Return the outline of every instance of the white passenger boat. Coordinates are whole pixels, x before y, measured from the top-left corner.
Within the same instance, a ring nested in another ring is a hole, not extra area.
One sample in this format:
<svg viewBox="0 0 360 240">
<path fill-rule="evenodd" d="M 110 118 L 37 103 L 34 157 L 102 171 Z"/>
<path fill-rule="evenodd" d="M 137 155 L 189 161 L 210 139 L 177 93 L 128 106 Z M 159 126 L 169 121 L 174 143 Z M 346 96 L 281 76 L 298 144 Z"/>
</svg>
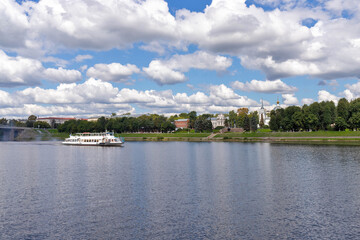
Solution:
<svg viewBox="0 0 360 240">
<path fill-rule="evenodd" d="M 70 134 L 70 137 L 65 139 L 65 141 L 61 144 L 67 145 L 71 145 L 92 146 L 122 146 L 124 143 L 124 138 L 120 137 L 115 137 L 113 132 L 93 133 L 85 132 L 83 133 L 78 133 L 74 134 L 74 135 Z"/>
</svg>

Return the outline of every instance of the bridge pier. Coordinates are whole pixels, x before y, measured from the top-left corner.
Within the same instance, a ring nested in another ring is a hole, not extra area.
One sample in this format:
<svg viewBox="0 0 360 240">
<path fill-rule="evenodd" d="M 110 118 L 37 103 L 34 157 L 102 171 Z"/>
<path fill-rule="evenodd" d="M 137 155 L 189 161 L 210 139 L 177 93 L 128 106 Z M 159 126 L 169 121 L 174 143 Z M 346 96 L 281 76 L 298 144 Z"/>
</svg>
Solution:
<svg viewBox="0 0 360 240">
<path fill-rule="evenodd" d="M 16 137 L 25 129 L 8 128 L 1 128 L 0 131 L 0 141 L 12 141 L 16 140 Z"/>
</svg>

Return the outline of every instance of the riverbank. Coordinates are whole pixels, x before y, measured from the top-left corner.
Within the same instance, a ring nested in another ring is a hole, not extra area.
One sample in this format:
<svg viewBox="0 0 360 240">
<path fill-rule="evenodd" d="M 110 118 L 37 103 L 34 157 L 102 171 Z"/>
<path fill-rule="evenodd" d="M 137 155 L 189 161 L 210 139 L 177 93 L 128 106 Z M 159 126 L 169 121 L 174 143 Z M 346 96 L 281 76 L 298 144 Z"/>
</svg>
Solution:
<svg viewBox="0 0 360 240">
<path fill-rule="evenodd" d="M 356 145 L 360 145 L 360 132 L 345 132 L 329 131 L 307 132 L 263 132 L 259 131 L 254 133 L 235 133 L 213 134 L 209 133 L 175 134 L 177 133 L 169 134 L 158 133 L 146 134 L 137 133 L 135 134 L 119 134 L 127 141 L 179 141 L 202 142 L 260 142 L 283 143 L 317 144 L 335 144 Z"/>
<path fill-rule="evenodd" d="M 277 132 L 261 131 L 248 133 L 222 133 L 224 134 L 216 133 L 128 133 L 114 134 L 125 138 L 125 141 L 173 141 L 196 142 L 260 142 L 281 143 L 304 144 L 328 144 L 351 145 L 360 145 L 360 131 L 349 131 L 345 132 L 331 131 L 303 132 Z M 69 136 L 67 133 L 60 133 L 55 130 L 49 130 L 51 137 L 61 140 Z"/>
</svg>

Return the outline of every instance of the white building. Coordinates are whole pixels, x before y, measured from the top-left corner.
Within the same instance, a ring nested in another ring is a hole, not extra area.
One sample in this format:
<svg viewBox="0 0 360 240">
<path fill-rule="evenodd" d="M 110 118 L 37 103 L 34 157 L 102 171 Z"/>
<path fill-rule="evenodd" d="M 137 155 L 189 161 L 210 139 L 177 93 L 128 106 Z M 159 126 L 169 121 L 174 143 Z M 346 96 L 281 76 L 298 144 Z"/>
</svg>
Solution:
<svg viewBox="0 0 360 240">
<path fill-rule="evenodd" d="M 223 114 L 219 114 L 216 118 L 211 118 L 212 126 L 214 128 L 218 127 L 219 126 L 223 126 L 224 128 L 225 124 L 225 116 Z"/>
<path fill-rule="evenodd" d="M 260 123 L 262 119 L 264 124 L 265 125 L 269 125 L 270 121 L 270 119 L 269 112 L 265 109 L 263 105 L 263 101 L 262 100 L 262 105 L 260 110 L 259 111 L 259 123 Z"/>
<path fill-rule="evenodd" d="M 76 120 L 76 118 L 66 118 L 50 117 L 46 117 L 42 118 L 37 118 L 37 121 L 47 122 L 51 127 L 54 127 L 55 124 L 62 124 L 67 121 L 72 120 Z"/>
</svg>

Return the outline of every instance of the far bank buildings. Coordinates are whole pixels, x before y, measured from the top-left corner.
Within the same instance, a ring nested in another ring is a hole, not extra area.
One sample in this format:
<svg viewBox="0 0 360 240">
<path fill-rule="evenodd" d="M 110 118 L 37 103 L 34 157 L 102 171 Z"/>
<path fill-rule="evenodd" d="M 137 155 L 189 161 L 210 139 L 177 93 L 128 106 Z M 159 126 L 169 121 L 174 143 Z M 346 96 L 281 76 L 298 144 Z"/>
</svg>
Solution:
<svg viewBox="0 0 360 240">
<path fill-rule="evenodd" d="M 270 121 L 270 111 L 265 109 L 262 101 L 262 105 L 259 111 L 258 110 L 259 118 L 259 122 L 261 118 L 262 118 L 264 122 L 264 125 L 269 125 Z M 223 114 L 219 114 L 218 116 L 210 119 L 213 127 L 214 129 L 219 126 L 224 127 L 226 118 Z M 188 128 L 189 126 L 189 119 L 177 119 L 179 120 L 175 120 L 174 123 L 177 129 L 181 129 Z M 277 101 L 277 104 L 273 110 L 275 110 L 281 108 L 279 104 L 279 101 Z"/>
</svg>

